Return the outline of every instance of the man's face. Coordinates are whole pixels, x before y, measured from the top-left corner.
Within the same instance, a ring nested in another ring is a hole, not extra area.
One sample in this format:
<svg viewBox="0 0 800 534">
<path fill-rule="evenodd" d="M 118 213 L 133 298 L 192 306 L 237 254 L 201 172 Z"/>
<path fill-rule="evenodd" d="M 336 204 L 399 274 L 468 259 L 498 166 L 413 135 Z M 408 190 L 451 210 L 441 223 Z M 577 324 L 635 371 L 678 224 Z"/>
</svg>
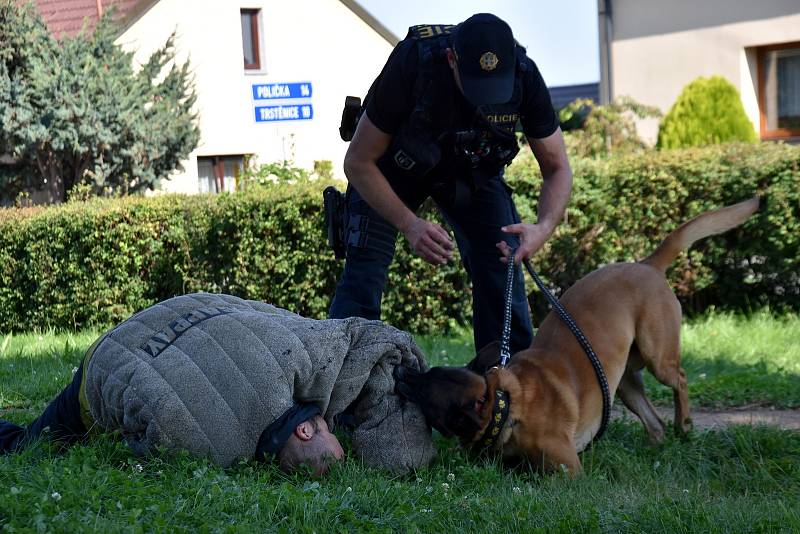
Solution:
<svg viewBox="0 0 800 534">
<path fill-rule="evenodd" d="M 316 416 L 317 420 L 317 425 L 319 437 L 324 445 L 323 449 L 325 452 L 321 455 L 328 457 L 331 461 L 331 463 L 342 460 L 345 455 L 340 443 L 335 435 L 330 431 L 328 426 L 324 419 L 320 416 Z"/>
<path fill-rule="evenodd" d="M 281 460 L 281 465 L 285 470 L 290 471 L 304 465 L 311 470 L 314 475 L 319 476 L 324 475 L 332 464 L 344 458 L 344 452 L 336 436 L 330 432 L 328 425 L 321 416 L 318 415 L 298 425 L 279 456 Z"/>
</svg>

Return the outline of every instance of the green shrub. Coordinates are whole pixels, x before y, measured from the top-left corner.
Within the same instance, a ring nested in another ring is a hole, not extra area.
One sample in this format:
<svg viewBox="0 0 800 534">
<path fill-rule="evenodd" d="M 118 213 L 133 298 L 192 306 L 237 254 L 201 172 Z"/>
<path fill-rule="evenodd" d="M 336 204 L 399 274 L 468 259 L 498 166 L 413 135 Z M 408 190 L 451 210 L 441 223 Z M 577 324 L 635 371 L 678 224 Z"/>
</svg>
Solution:
<svg viewBox="0 0 800 534">
<path fill-rule="evenodd" d="M 333 166 L 333 162 L 330 160 L 315 160 L 313 164 L 313 174 L 322 179 L 329 180 L 334 178 Z"/>
<path fill-rule="evenodd" d="M 641 104 L 628 97 L 622 97 L 607 105 L 598 105 L 589 99 L 577 99 L 559 111 L 559 119 L 563 131 L 569 158 L 604 157 L 640 152 L 648 148 L 638 135 L 634 119 L 656 118 L 661 116 L 660 111 L 656 108 Z"/>
<path fill-rule="evenodd" d="M 282 187 L 308 181 L 310 176 L 309 171 L 303 168 L 295 166 L 290 161 L 285 160 L 260 164 L 247 164 L 241 177 L 242 189 L 246 189 L 252 186 L 265 186 L 269 187 L 274 185 Z"/>
<path fill-rule="evenodd" d="M 709 78 L 700 77 L 686 86 L 660 125 L 657 146 L 661 148 L 678 148 L 704 146 L 733 141 L 753 142 L 757 138 L 752 124 L 745 113 L 738 91 L 731 83 L 721 76 L 713 76 Z"/>
<path fill-rule="evenodd" d="M 196 291 L 219 291 L 264 300 L 310 317 L 325 317 L 342 266 L 327 247 L 321 212 L 321 191 L 329 182 L 303 180 L 234 194 L 91 200 L 46 208 L 0 209 L 0 332 L 54 328 L 61 329 L 110 324 L 122 320 L 139 309 L 171 296 Z M 705 148 L 655 152 L 598 160 L 574 160 L 575 186 L 566 221 L 534 261 L 535 268 L 557 292 L 604 263 L 642 259 L 679 223 L 703 211 L 743 200 L 758 192 L 765 195 L 765 207 L 741 228 L 700 242 L 676 261 L 670 272 L 671 283 L 689 312 L 710 307 L 745 309 L 762 305 L 800 310 L 800 147 L 778 144 L 733 144 Z M 469 282 L 457 261 L 437 269 L 413 255 L 401 238 L 383 301 L 383 318 L 395 326 L 419 333 L 443 333 L 457 324 L 468 324 L 471 317 Z M 523 220 L 534 220 L 541 179 L 532 156 L 526 151 L 507 172 Z"/>
</svg>

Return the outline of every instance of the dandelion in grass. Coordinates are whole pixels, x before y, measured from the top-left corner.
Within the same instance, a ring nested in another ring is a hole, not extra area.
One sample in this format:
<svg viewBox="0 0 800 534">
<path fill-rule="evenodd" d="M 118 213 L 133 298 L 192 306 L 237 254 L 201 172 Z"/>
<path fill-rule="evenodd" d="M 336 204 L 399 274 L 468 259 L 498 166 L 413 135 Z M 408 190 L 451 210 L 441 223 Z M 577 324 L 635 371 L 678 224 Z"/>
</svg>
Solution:
<svg viewBox="0 0 800 534">
<path fill-rule="evenodd" d="M 442 488 L 445 493 L 449 492 L 450 486 L 447 482 L 443 482 L 445 483 L 442 483 Z"/>
<path fill-rule="evenodd" d="M 143 467 L 142 465 L 137 463 L 137 464 L 133 466 L 133 471 L 137 473 L 142 473 L 143 471 Z"/>
<path fill-rule="evenodd" d="M 51 498 L 56 501 L 62 500 L 61 499 L 61 494 L 58 492 L 54 492 L 51 494 Z"/>
<path fill-rule="evenodd" d="M 449 473 L 447 476 L 447 480 L 450 482 L 454 482 L 455 478 L 455 476 L 453 473 Z"/>
<path fill-rule="evenodd" d="M 512 488 L 513 493 L 519 495 L 522 493 L 521 487 L 515 486 Z"/>
</svg>

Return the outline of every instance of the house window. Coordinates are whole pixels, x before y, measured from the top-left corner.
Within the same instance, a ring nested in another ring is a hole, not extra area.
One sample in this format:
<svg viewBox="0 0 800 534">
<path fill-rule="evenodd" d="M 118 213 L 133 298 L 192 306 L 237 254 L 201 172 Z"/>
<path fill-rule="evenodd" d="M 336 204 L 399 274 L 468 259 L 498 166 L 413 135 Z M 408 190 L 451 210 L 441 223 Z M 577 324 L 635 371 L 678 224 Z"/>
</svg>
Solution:
<svg viewBox="0 0 800 534">
<path fill-rule="evenodd" d="M 800 136 L 800 42 L 763 47 L 758 49 L 759 85 L 759 103 L 761 119 L 761 136 L 765 139 L 773 139 Z"/>
<path fill-rule="evenodd" d="M 240 177 L 244 168 L 244 156 L 240 155 L 233 155 L 231 156 L 222 156 L 198 157 L 198 192 L 205 193 L 235 192 L 239 187 Z"/>
<path fill-rule="evenodd" d="M 244 64 L 245 70 L 258 70 L 261 68 L 260 63 L 260 54 L 258 22 L 260 10 L 256 9 L 240 9 L 241 17 L 242 37 Z"/>
</svg>

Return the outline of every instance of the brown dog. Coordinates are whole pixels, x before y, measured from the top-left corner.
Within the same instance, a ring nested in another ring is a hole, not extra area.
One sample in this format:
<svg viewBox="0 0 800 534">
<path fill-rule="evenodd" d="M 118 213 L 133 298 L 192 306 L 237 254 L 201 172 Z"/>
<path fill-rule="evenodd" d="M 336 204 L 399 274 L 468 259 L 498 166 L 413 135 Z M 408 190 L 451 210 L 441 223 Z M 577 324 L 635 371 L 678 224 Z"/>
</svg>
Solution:
<svg viewBox="0 0 800 534">
<path fill-rule="evenodd" d="M 557 315 L 551 312 L 542 323 L 531 347 L 515 354 L 506 368 L 495 368 L 499 361 L 499 343 L 484 348 L 466 368 L 437 367 L 424 374 L 397 366 L 397 392 L 421 406 L 430 424 L 446 436 L 457 435 L 464 446 L 478 446 L 491 422 L 497 391 L 508 393 L 509 414 L 492 447 L 507 459 L 523 458 L 549 471 L 563 465 L 574 475 L 582 470 L 578 454 L 591 440 L 601 426 L 602 396 L 593 367 L 575 337 Z M 698 239 L 726 231 L 742 223 L 758 209 L 759 200 L 754 198 L 738 204 L 702 214 L 673 231 L 651 255 L 641 262 L 608 265 L 585 276 L 566 291 L 560 301 L 573 317 L 591 343 L 605 370 L 612 398 L 615 392 L 626 406 L 640 418 L 651 440 L 656 443 L 664 440 L 665 426 L 645 394 L 641 370 L 645 366 L 662 383 L 673 388 L 675 408 L 675 431 L 681 435 L 691 429 L 685 373 L 680 365 L 680 336 L 681 308 L 665 279 L 665 271 L 681 252 Z"/>
</svg>

